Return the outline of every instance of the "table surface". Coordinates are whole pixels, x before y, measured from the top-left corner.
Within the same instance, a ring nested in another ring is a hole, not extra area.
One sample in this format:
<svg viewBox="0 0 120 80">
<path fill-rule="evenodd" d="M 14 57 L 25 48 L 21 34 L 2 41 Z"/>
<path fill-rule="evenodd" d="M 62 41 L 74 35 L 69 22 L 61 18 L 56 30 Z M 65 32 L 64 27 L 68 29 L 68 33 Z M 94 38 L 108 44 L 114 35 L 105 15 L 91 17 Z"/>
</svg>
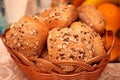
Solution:
<svg viewBox="0 0 120 80">
<path fill-rule="evenodd" d="M 11 58 L 9 54 L 4 46 L 4 45 L 1 40 L 0 38 L 0 80 L 29 80 L 27 78 L 17 66 Z M 105 69 L 102 73 L 98 79 L 99 80 L 120 80 L 120 66 L 119 68 L 120 64 L 120 63 L 108 63 L 108 64 Z"/>
</svg>

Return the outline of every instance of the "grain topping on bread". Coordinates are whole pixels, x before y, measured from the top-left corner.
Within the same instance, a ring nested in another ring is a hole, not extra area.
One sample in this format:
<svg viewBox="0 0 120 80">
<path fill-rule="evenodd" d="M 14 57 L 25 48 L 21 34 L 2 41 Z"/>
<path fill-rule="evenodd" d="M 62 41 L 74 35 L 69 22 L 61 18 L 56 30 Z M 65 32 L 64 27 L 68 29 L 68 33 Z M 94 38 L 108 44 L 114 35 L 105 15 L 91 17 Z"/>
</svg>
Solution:
<svg viewBox="0 0 120 80">
<path fill-rule="evenodd" d="M 95 45 L 94 43 L 97 39 L 95 38 L 98 38 L 99 41 L 97 44 L 100 44 L 101 48 L 102 46 L 103 52 L 100 53 L 105 53 L 104 51 L 104 47 L 102 41 L 100 40 L 99 39 L 101 39 L 99 35 L 92 29 L 86 25 L 82 23 L 78 22 L 74 22 L 71 26 L 70 28 L 54 28 L 53 30 L 49 32 L 48 41 L 48 48 L 50 60 L 53 62 L 56 61 L 79 61 L 83 60 L 81 61 L 86 61 L 94 57 L 95 51 L 94 47 Z M 98 54 L 97 56 L 99 56 Z"/>
<path fill-rule="evenodd" d="M 40 12 L 40 16 L 43 20 L 44 21 L 45 21 L 51 31 L 52 28 L 61 27 L 67 27 L 74 21 L 76 21 L 74 20 L 78 18 L 78 12 L 76 8 L 72 5 L 60 5 L 62 6 L 51 7 L 51 8 L 46 10 L 41 13 Z"/>
<path fill-rule="evenodd" d="M 73 61 L 71 62 L 77 61 L 77 62 L 81 61 L 86 62 L 94 57 L 98 56 L 105 55 L 106 51 L 105 53 L 104 45 L 102 41 L 100 36 L 95 31 L 85 24 L 80 22 L 73 22 L 69 28 L 55 28 L 50 31 L 49 34 L 47 41 L 48 49 L 49 59 L 52 63 L 63 62 L 69 62 Z M 63 66 L 65 65 L 61 66 L 62 69 L 67 72 L 72 71 L 76 68 L 70 65 L 68 66 Z"/>
<path fill-rule="evenodd" d="M 19 22 L 13 24 L 6 33 L 5 36 L 6 45 L 12 49 L 17 51 L 21 53 L 25 56 L 37 56 L 41 53 L 42 49 L 44 46 L 45 45 L 48 34 L 48 29 L 45 24 L 45 23 L 41 21 L 41 23 L 39 20 L 39 23 L 31 18 L 32 17 L 27 16 L 23 16 L 25 17 L 21 18 Z"/>
</svg>

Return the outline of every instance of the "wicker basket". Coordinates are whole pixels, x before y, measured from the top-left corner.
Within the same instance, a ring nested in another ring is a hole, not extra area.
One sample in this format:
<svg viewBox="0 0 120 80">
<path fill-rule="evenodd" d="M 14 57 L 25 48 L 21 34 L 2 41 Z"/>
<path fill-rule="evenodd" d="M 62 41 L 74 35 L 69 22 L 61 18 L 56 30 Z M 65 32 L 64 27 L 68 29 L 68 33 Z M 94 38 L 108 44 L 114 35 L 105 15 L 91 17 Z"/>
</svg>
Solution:
<svg viewBox="0 0 120 80">
<path fill-rule="evenodd" d="M 112 44 L 111 44 L 109 49 L 107 49 L 107 54 L 102 56 L 96 57 L 86 62 L 59 62 L 54 64 L 50 62 L 49 61 L 42 58 L 32 57 L 27 58 L 22 55 L 22 54 L 11 49 L 7 46 L 6 46 L 4 38 L 5 37 L 4 33 L 5 34 L 7 30 L 2 34 L 2 40 L 9 52 L 11 56 L 21 70 L 27 75 L 30 80 L 98 80 L 96 79 L 100 76 L 101 72 L 102 72 L 109 61 L 109 56 L 110 56 L 109 54 L 112 49 L 114 42 L 114 38 L 113 36 L 113 40 Z M 74 71 L 70 73 L 67 73 L 62 70 L 60 66 L 62 65 L 66 65 L 64 66 L 71 65 L 76 67 Z M 111 35 L 111 32 L 110 33 Z"/>
</svg>

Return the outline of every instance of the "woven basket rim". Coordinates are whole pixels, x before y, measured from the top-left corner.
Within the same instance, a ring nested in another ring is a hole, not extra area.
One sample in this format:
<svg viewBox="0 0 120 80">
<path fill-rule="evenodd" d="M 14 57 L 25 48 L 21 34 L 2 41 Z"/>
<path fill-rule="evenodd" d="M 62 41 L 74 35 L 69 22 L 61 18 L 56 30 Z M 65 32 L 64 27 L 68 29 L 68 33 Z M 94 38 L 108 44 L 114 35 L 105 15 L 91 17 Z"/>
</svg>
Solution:
<svg viewBox="0 0 120 80">
<path fill-rule="evenodd" d="M 55 75 L 64 76 L 68 76 L 69 77 L 70 76 L 81 75 L 79 74 L 84 75 L 91 74 L 95 73 L 104 68 L 106 67 L 104 67 L 105 65 L 101 68 L 99 68 L 91 72 L 83 72 L 79 73 L 67 74 L 61 74 L 57 73 L 53 74 L 55 73 L 52 74 L 39 72 L 37 73 L 44 75 Z M 31 68 L 31 66 L 28 66 L 23 64 L 19 62 L 17 62 L 14 60 L 17 64 L 22 65 L 22 66 Z M 13 59 L 14 59 L 14 58 L 13 57 Z M 107 63 L 106 62 L 106 64 L 107 64 Z"/>
</svg>

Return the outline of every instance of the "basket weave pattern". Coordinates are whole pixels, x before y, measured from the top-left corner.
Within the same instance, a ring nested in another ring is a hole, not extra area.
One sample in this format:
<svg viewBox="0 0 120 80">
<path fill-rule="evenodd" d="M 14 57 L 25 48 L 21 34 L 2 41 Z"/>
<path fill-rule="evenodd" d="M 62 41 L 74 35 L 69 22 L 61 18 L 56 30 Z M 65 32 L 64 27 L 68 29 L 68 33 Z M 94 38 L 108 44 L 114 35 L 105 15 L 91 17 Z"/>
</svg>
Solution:
<svg viewBox="0 0 120 80">
<path fill-rule="evenodd" d="M 54 66 L 50 68 L 51 69 L 47 71 L 51 73 L 49 73 L 45 72 L 47 73 L 40 72 L 35 68 L 31 66 L 26 66 L 21 63 L 18 62 L 13 58 L 16 63 L 25 74 L 32 80 L 96 80 L 104 69 L 106 65 L 108 62 L 109 56 L 106 56 L 100 63 L 98 68 L 97 68 L 93 71 L 88 71 L 90 72 L 85 71 L 71 74 L 67 75 L 65 74 L 55 73 L 54 74 L 52 70 L 55 70 L 55 67 Z M 46 66 L 47 66 L 49 67 L 50 65 L 48 66 L 48 63 Z M 37 62 L 40 63 L 40 61 Z M 45 69 L 47 70 L 46 67 Z M 45 66 L 45 63 L 44 65 Z"/>
</svg>

